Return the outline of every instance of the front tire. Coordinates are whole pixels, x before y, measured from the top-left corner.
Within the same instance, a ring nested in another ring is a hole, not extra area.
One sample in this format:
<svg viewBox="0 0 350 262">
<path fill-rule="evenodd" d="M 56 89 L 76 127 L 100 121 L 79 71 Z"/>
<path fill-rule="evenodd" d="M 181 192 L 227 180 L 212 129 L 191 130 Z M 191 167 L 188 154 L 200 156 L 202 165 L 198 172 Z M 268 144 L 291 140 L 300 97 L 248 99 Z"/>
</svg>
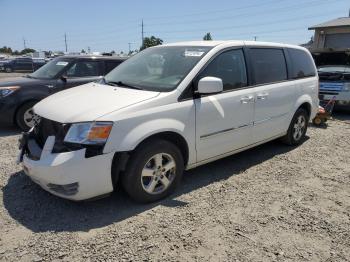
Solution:
<svg viewBox="0 0 350 262">
<path fill-rule="evenodd" d="M 35 120 L 36 116 L 33 111 L 33 106 L 38 102 L 36 101 L 30 101 L 32 102 L 28 102 L 21 106 L 17 111 L 15 118 L 16 123 L 19 128 L 23 131 L 27 131 L 33 127 L 35 123 L 36 119 Z"/>
<path fill-rule="evenodd" d="M 131 155 L 125 172 L 122 177 L 122 183 L 125 190 L 131 198 L 138 202 L 145 203 L 157 201 L 167 196 L 173 192 L 181 180 L 184 168 L 184 162 L 183 157 L 179 149 L 173 144 L 165 140 L 159 140 L 153 139 L 140 145 Z"/>
<path fill-rule="evenodd" d="M 308 125 L 309 119 L 308 113 L 303 108 L 299 108 L 294 115 L 289 127 L 287 133 L 282 139 L 282 140 L 285 144 L 292 145 L 297 145 L 301 144 L 304 140 Z"/>
</svg>

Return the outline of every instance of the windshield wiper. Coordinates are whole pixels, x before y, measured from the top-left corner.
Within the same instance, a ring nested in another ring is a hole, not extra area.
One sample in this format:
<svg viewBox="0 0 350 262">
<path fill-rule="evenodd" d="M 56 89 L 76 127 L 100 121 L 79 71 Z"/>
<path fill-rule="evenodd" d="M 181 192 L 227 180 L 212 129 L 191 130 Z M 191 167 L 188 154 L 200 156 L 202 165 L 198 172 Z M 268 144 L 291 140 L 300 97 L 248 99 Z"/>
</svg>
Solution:
<svg viewBox="0 0 350 262">
<path fill-rule="evenodd" d="M 113 86 L 125 87 L 133 89 L 142 90 L 142 88 L 136 86 L 120 81 L 105 81 L 105 84 Z"/>
</svg>

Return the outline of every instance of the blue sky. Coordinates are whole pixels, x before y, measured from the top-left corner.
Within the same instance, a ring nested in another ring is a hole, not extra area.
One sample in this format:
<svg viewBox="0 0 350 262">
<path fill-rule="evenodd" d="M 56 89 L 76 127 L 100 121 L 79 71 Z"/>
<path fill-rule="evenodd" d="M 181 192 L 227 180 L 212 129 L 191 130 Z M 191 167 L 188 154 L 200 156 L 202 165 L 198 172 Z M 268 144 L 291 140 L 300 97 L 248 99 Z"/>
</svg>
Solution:
<svg viewBox="0 0 350 262">
<path fill-rule="evenodd" d="M 0 15 L 2 23 L 0 27 L 0 47 L 5 45 L 19 50 L 23 49 L 23 37 L 27 46 L 39 50 L 64 50 L 64 34 L 67 33 L 68 51 L 79 51 L 90 47 L 91 51 L 128 51 L 128 43 L 132 43 L 132 49 L 138 49 L 141 43 L 141 20 L 144 20 L 145 36 L 154 35 L 161 38 L 166 42 L 172 42 L 192 40 L 200 40 L 206 32 L 210 32 L 215 40 L 228 39 L 239 39 L 252 40 L 256 35 L 258 40 L 299 44 L 308 41 L 312 35 L 312 31 L 307 31 L 308 27 L 337 17 L 348 16 L 350 5 L 349 0 L 246 0 L 242 1 L 230 0 L 203 0 L 199 1 L 181 0 L 116 1 L 108 0 L 90 1 L 84 0 L 58 0 L 54 1 L 42 0 L 21 1 L 17 0 L 0 0 Z"/>
</svg>

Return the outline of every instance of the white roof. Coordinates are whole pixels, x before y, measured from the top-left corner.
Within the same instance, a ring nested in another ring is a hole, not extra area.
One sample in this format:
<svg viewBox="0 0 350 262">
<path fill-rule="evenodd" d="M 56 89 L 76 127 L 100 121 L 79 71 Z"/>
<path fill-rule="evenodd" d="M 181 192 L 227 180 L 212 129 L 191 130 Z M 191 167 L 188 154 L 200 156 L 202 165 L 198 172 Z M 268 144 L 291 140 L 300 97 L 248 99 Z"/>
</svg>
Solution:
<svg viewBox="0 0 350 262">
<path fill-rule="evenodd" d="M 161 46 L 204 46 L 213 47 L 222 45 L 225 46 L 241 46 L 245 45 L 254 46 L 262 46 L 281 47 L 288 47 L 292 48 L 305 49 L 301 47 L 296 45 L 292 45 L 280 43 L 267 42 L 253 41 L 233 40 L 225 40 L 219 41 L 215 40 L 210 40 L 208 41 L 191 41 L 183 42 L 169 43 Z"/>
</svg>

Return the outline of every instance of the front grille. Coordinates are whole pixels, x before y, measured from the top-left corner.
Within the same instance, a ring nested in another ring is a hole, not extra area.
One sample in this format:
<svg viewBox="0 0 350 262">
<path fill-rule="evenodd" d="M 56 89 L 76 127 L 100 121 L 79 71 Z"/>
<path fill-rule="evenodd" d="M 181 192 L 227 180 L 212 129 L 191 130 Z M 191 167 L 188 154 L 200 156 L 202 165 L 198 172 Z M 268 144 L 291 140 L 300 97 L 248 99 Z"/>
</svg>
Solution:
<svg viewBox="0 0 350 262">
<path fill-rule="evenodd" d="M 79 184 L 77 182 L 75 183 L 63 185 L 60 185 L 49 183 L 47 186 L 49 189 L 55 192 L 63 195 L 70 196 L 74 195 L 78 193 Z"/>
<path fill-rule="evenodd" d="M 64 139 L 69 129 L 70 125 L 71 124 L 64 124 L 50 120 L 45 118 L 41 118 L 41 120 L 39 124 L 35 126 L 34 131 L 34 136 L 36 141 L 42 149 L 46 141 L 49 136 L 55 136 L 56 140 L 54 141 L 56 141 L 55 148 L 57 143 L 57 145 L 63 144 Z"/>
</svg>

